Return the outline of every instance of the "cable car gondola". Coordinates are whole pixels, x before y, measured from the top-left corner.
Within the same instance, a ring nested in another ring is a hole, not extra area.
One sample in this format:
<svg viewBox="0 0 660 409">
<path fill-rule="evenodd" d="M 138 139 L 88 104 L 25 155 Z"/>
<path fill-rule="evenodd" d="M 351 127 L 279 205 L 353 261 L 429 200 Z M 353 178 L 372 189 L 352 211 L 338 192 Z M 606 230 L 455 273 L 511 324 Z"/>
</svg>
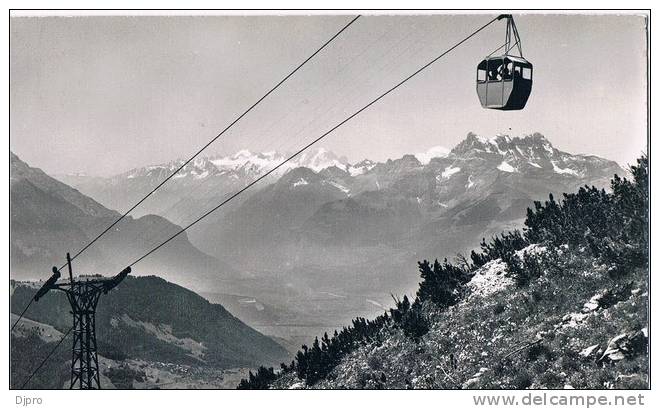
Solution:
<svg viewBox="0 0 660 409">
<path fill-rule="evenodd" d="M 507 24 L 505 44 L 497 49 L 478 64 L 476 87 L 481 105 L 485 108 L 503 110 L 520 110 L 524 108 L 531 92 L 533 67 L 531 63 L 523 58 L 520 38 L 512 16 L 508 14 L 502 14 L 497 19 L 507 19 Z M 504 47 L 505 53 L 497 57 L 491 55 Z M 519 55 L 514 55 L 510 53 L 514 48 L 518 49 Z M 513 44 L 511 39 L 516 40 Z"/>
</svg>

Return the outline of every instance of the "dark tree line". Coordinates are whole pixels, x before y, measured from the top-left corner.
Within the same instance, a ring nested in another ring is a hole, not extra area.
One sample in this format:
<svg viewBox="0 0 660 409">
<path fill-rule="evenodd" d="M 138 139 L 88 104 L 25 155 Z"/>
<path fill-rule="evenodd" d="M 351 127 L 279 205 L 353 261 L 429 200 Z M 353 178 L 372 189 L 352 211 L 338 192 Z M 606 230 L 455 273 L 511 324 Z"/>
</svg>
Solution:
<svg viewBox="0 0 660 409">
<path fill-rule="evenodd" d="M 449 263 L 446 258 L 442 264 L 436 259 L 432 265 L 426 260 L 418 263 L 421 279 L 417 293 L 418 299 L 422 301 L 428 300 L 441 307 L 447 307 L 455 304 L 458 300 L 460 296 L 460 290 L 463 285 L 470 281 L 472 275 L 469 269 L 463 266 L 457 266 Z"/>
<path fill-rule="evenodd" d="M 545 266 L 541 266 L 538 257 L 528 254 L 519 257 L 515 253 L 532 244 L 544 245 L 547 249 L 547 258 L 556 258 L 560 247 L 586 252 L 611 266 L 610 273 L 616 275 L 624 274 L 632 268 L 648 266 L 648 159 L 643 155 L 631 169 L 632 181 L 615 175 L 611 182 L 611 192 L 587 186 L 582 187 L 576 193 L 564 194 L 561 201 L 556 201 L 551 193 L 546 202 L 535 201 L 533 208 L 528 208 L 524 229 L 508 232 L 481 243 L 481 252 L 471 251 L 470 260 L 463 258 L 458 266 L 447 261 L 431 263 L 425 260 L 418 263 L 421 279 L 416 299 L 412 302 L 405 296 L 400 300 L 395 298 L 395 308 L 372 320 L 357 318 L 347 327 L 329 337 L 326 333 L 320 340 L 316 338 L 311 347 L 304 345 L 290 365 L 281 364 L 281 373 L 295 372 L 298 378 L 311 385 L 326 377 L 339 363 L 341 359 L 362 344 L 377 340 L 384 326 L 396 326 L 416 342 L 430 329 L 422 311 L 423 302 L 428 301 L 441 308 L 446 308 L 460 301 L 462 287 L 472 278 L 476 269 L 493 260 L 499 259 L 507 264 L 509 273 L 521 287 L 543 274 Z M 266 389 L 278 376 L 273 370 L 261 367 L 254 376 L 250 371 L 249 379 L 240 381 L 239 389 Z"/>
<path fill-rule="evenodd" d="M 260 366 L 255 374 L 253 374 L 252 371 L 249 372 L 248 379 L 242 379 L 238 385 L 237 389 L 268 389 L 270 383 L 277 379 L 277 376 L 274 371 L 273 367 L 267 368 Z"/>
<path fill-rule="evenodd" d="M 492 260 L 499 259 L 508 264 L 508 269 L 519 285 L 525 285 L 539 275 L 542 269 L 538 258 L 530 255 L 516 256 L 516 252 L 532 244 L 540 244 L 546 246 L 550 252 L 556 255 L 557 249 L 564 246 L 566 251 L 580 250 L 608 265 L 613 276 L 620 276 L 635 268 L 646 267 L 648 263 L 648 161 L 646 156 L 642 156 L 630 169 L 632 180 L 615 175 L 611 181 L 611 192 L 591 186 L 583 186 L 575 193 L 564 193 L 561 201 L 557 201 L 551 193 L 545 202 L 535 201 L 533 208 L 528 208 L 523 231 L 515 230 L 493 238 L 488 244 L 484 238 L 481 244 L 481 253 L 472 252 L 471 260 L 475 267 L 479 267 Z"/>
</svg>

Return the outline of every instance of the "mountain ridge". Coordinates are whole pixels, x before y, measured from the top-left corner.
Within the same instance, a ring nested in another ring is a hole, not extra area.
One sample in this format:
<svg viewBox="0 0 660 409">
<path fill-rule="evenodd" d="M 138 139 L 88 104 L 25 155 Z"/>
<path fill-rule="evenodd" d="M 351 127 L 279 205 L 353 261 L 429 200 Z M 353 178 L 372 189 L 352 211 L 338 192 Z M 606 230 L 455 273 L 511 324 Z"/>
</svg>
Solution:
<svg viewBox="0 0 660 409">
<path fill-rule="evenodd" d="M 465 157 L 469 149 L 475 158 L 491 153 L 507 153 L 508 157 L 502 160 L 498 169 L 513 172 L 518 171 L 517 166 L 523 166 L 526 171 L 547 168 L 559 174 L 578 177 L 585 172 L 584 166 L 599 167 L 609 160 L 598 164 L 599 158 L 592 155 L 567 155 L 553 147 L 545 137 L 537 133 L 512 138 L 507 135 L 500 135 L 490 138 L 482 137 L 470 132 L 465 139 L 450 150 L 439 146 L 434 147 L 423 153 L 404 155 L 400 158 L 379 162 L 366 159 L 353 164 L 323 148 L 314 148 L 295 157 L 259 184 L 264 186 L 275 182 L 285 174 L 298 167 L 306 167 L 318 173 L 332 167 L 348 172 L 351 177 L 356 177 L 393 164 L 400 166 L 430 165 L 435 161 L 450 157 Z M 194 215 L 203 213 L 211 206 L 280 164 L 289 155 L 277 152 L 254 153 L 245 149 L 231 155 L 215 155 L 197 158 L 188 164 L 152 197 L 134 212 L 135 216 L 149 213 L 160 214 L 176 223 L 185 224 L 193 219 Z M 183 164 L 184 160 L 178 159 L 165 163 L 139 167 L 107 178 L 62 175 L 58 177 L 112 209 L 124 211 Z M 522 150 L 529 150 L 541 155 L 546 150 L 554 151 L 556 157 L 541 156 L 541 163 L 536 163 L 538 156 L 526 157 Z"/>
<path fill-rule="evenodd" d="M 20 279 L 32 278 L 37 279 L 48 275 L 48 267 L 61 264 L 66 252 L 73 252 L 89 243 L 93 237 L 119 218 L 120 214 L 103 206 L 96 201 L 48 175 L 39 169 L 31 167 L 10 151 L 10 277 Z M 75 260 L 74 271 L 113 274 L 124 268 L 127 263 L 155 247 L 160 241 L 181 229 L 159 215 L 145 215 L 137 218 L 127 216 L 84 253 Z M 213 278 L 222 279 L 233 270 L 215 258 L 200 251 L 189 242 L 186 234 L 182 234 L 172 241 L 135 269 L 137 274 L 158 273 L 176 281 L 203 288 L 203 282 Z M 183 271 L 192 272 L 198 276 L 181 276 Z"/>
</svg>

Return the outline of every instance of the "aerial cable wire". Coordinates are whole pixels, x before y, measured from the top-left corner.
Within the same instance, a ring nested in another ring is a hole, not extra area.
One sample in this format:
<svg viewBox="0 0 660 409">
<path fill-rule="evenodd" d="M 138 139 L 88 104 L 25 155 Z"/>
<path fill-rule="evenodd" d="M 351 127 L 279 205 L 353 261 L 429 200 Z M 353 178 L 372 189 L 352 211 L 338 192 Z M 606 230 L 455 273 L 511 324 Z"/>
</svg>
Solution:
<svg viewBox="0 0 660 409">
<path fill-rule="evenodd" d="M 270 144 L 273 140 L 269 141 L 269 147 L 262 151 L 272 151 L 286 153 L 296 150 L 294 143 L 299 140 L 299 136 L 309 132 L 309 129 L 322 123 L 321 119 L 332 118 L 332 113 L 336 113 L 340 107 L 345 106 L 347 101 L 351 101 L 362 92 L 359 86 L 366 78 L 371 77 L 392 66 L 395 62 L 390 56 L 395 52 L 399 59 L 406 54 L 415 54 L 415 50 L 424 46 L 420 41 L 413 42 L 418 47 L 410 47 L 405 41 L 416 33 L 408 29 L 406 34 L 393 43 L 389 43 L 384 51 L 379 52 L 375 46 L 387 35 L 387 31 L 368 43 L 355 55 L 349 58 L 350 62 L 343 66 L 329 77 L 324 77 L 324 82 L 317 89 L 321 96 L 331 90 L 332 82 L 351 65 L 359 59 L 372 61 L 371 54 L 376 58 L 377 63 L 371 63 L 376 69 L 355 77 L 345 84 L 342 81 L 342 88 L 350 90 L 347 95 L 341 96 L 330 106 L 319 104 L 306 116 L 314 118 L 305 124 L 293 124 L 291 131 L 282 139 L 278 139 L 277 147 Z M 184 224 L 189 222 L 197 212 L 194 208 L 186 211 L 182 208 L 187 204 L 187 197 L 182 197 L 169 207 L 161 215 L 177 224 Z M 294 113 L 296 109 L 288 109 L 286 114 L 276 120 L 270 122 L 260 133 L 270 136 L 276 124 L 280 126 L 286 125 L 290 116 Z M 192 189 L 186 192 L 186 196 L 192 196 L 203 187 L 205 179 L 201 179 Z M 218 197 L 209 197 L 204 201 L 207 209 L 214 202 L 218 202 Z M 157 238 L 167 229 L 166 225 L 156 233 Z M 260 171 L 268 171 L 267 167 Z"/>
<path fill-rule="evenodd" d="M 424 47 L 420 40 L 415 42 L 417 48 L 406 46 L 406 40 L 415 34 L 412 30 L 407 30 L 406 34 L 387 47 L 385 51 L 378 52 L 376 44 L 388 36 L 392 36 L 392 27 L 388 27 L 382 34 L 359 49 L 357 53 L 349 58 L 350 61 L 344 64 L 330 76 L 325 76 L 321 85 L 317 87 L 321 95 L 327 93 L 335 80 L 359 59 L 371 60 L 370 54 L 375 54 L 379 63 L 375 65 L 381 71 L 395 64 L 395 59 L 383 59 L 395 52 L 399 53 L 399 58 L 405 54 L 414 53 L 414 49 Z M 338 111 L 341 106 L 345 106 L 347 101 L 355 100 L 354 96 L 360 95 L 359 83 L 364 82 L 364 78 L 356 77 L 342 87 L 351 91 L 334 102 L 334 106 L 330 108 L 321 104 L 317 105 L 309 116 L 315 119 L 308 121 L 305 126 L 298 123 L 293 124 L 293 133 L 278 141 L 278 148 L 268 147 L 268 151 L 274 150 L 278 152 L 289 152 L 293 150 L 294 141 L 315 123 L 320 123 L 319 118 L 331 118 L 333 111 Z M 172 205 L 161 215 L 177 224 L 187 224 L 198 211 L 194 208 L 178 212 L 181 208 L 187 204 L 187 198 L 183 197 Z M 270 135 L 273 127 L 278 124 L 286 123 L 296 110 L 288 109 L 284 115 L 278 119 L 271 121 L 261 133 Z M 190 190 L 185 192 L 186 196 L 195 195 L 204 185 L 203 178 Z M 158 239 L 170 226 L 164 226 L 153 234 L 154 239 L 149 241 L 149 245 L 154 244 Z M 219 199 L 215 197 L 210 197 L 205 200 L 205 205 L 209 205 Z M 291 149 L 282 150 L 281 148 L 291 143 Z M 412 22 L 413 18 L 407 18 Z"/>
<path fill-rule="evenodd" d="M 81 254 L 111 229 L 115 226 L 132 211 L 141 204 L 162 186 L 213 143 L 223 135 L 238 122 L 298 71 L 318 54 L 358 19 L 360 14 L 351 20 L 312 54 L 308 57 L 253 104 L 228 125 L 218 134 L 202 147 L 166 178 L 141 199 L 126 211 L 116 220 L 74 255 L 70 258 L 73 260 Z M 65 263 L 60 269 L 66 266 Z"/>
<path fill-rule="evenodd" d="M 34 300 L 34 298 L 31 298 L 29 302 L 21 313 L 16 321 L 12 326 L 10 330 L 10 332 L 12 331 L 21 320 L 23 316 L 28 309 L 31 305 Z"/>
<path fill-rule="evenodd" d="M 390 88 L 321 135 L 285 159 L 273 168 L 245 186 L 199 217 L 187 225 L 154 248 L 128 265 L 132 267 L 165 245 L 232 200 L 268 176 L 307 149 L 318 142 L 355 117 L 407 82 L 414 77 L 464 43 L 489 26 L 489 25 L 498 20 L 497 16 L 445 51 Z"/>
</svg>

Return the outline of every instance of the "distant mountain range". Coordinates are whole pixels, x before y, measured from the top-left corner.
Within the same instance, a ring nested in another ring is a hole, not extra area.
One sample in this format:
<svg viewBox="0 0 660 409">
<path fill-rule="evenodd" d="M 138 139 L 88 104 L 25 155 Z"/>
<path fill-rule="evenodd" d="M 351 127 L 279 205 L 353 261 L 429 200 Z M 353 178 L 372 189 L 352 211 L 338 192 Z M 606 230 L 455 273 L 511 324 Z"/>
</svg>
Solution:
<svg viewBox="0 0 660 409">
<path fill-rule="evenodd" d="M 273 271 L 289 285 L 343 292 L 383 290 L 387 295 L 393 289 L 404 289 L 415 285 L 418 277 L 412 266 L 421 258 L 452 257 L 458 252 L 467 252 L 483 238 L 511 227 L 520 227 L 527 207 L 535 200 L 547 199 L 548 192 L 560 194 L 586 184 L 607 187 L 612 173 L 626 174 L 615 162 L 592 156 L 572 155 L 555 148 L 539 133 L 516 139 L 503 135 L 490 138 L 469 134 L 464 141 L 442 156 L 431 159 L 425 164 L 412 154 L 382 163 L 370 162 L 357 171 L 354 166 L 332 166 L 319 170 L 304 168 L 293 169 L 273 183 L 253 193 L 240 205 L 218 215 L 218 219 L 204 225 L 191 234 L 191 240 L 202 249 L 242 269 L 255 272 L 259 270 Z"/>
<path fill-rule="evenodd" d="M 158 214 L 178 224 L 185 224 L 212 207 L 227 196 L 275 167 L 290 155 L 277 152 L 253 153 L 247 150 L 242 150 L 233 155 L 197 158 L 188 164 L 153 196 L 136 210 L 134 215 Z M 186 162 L 181 159 L 162 164 L 145 166 L 107 178 L 91 177 L 80 175 L 57 175 L 60 180 L 75 187 L 85 194 L 91 196 L 109 208 L 124 212 L 178 168 Z M 290 170 L 299 167 L 306 167 L 318 171 L 331 166 L 346 168 L 347 161 L 324 149 L 319 149 L 303 153 L 277 170 L 268 182 L 272 182 Z M 352 171 L 360 172 L 359 166 Z"/>
<path fill-rule="evenodd" d="M 67 251 L 74 253 L 118 218 L 120 214 L 105 207 L 71 187 L 49 176 L 39 169 L 31 167 L 22 161 L 14 154 L 10 152 L 10 277 L 17 279 L 42 279 L 50 276 L 50 266 L 62 266 Z M 74 271 L 78 273 L 115 274 L 137 258 L 151 249 L 181 228 L 160 216 L 150 215 L 137 218 L 127 217 L 73 262 Z M 204 288 L 205 283 L 225 277 L 233 271 L 217 259 L 200 251 L 189 242 L 186 235 L 182 234 L 139 265 L 135 272 L 146 274 L 156 274 L 191 287 Z"/>
</svg>

